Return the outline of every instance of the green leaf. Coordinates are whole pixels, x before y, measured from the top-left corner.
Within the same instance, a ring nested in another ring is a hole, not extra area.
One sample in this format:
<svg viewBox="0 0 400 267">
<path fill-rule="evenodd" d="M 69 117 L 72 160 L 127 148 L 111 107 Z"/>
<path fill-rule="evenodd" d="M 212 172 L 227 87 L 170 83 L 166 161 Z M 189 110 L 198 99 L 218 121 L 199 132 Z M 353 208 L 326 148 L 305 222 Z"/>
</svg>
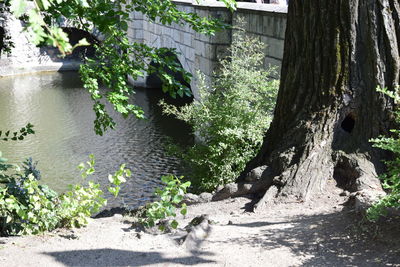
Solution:
<svg viewBox="0 0 400 267">
<path fill-rule="evenodd" d="M 172 200 L 172 202 L 177 204 L 181 202 L 183 198 L 183 196 L 181 195 L 175 195 Z"/>
<path fill-rule="evenodd" d="M 77 167 L 78 169 L 82 171 L 85 167 L 85 164 L 84 163 L 80 163 Z"/>
<path fill-rule="evenodd" d="M 110 187 L 109 186 L 108 191 L 113 194 L 114 197 L 117 197 L 119 193 L 120 189 L 121 188 L 117 186 L 115 187 Z"/>
<path fill-rule="evenodd" d="M 182 187 L 187 188 L 191 186 L 191 183 L 192 182 L 188 181 L 184 183 L 183 182 Z"/>
<path fill-rule="evenodd" d="M 187 208 L 185 207 L 186 208 L 182 208 L 180 211 L 180 212 L 182 215 L 186 215 L 187 213 Z"/>
<path fill-rule="evenodd" d="M 166 184 L 168 184 L 172 179 L 170 175 L 166 175 L 161 177 L 161 181 Z"/>
<path fill-rule="evenodd" d="M 174 219 L 171 223 L 171 227 L 174 229 L 176 229 L 178 226 L 178 222 L 175 220 Z"/>
<path fill-rule="evenodd" d="M 74 45 L 73 49 L 80 46 L 90 46 L 90 43 L 86 40 L 88 39 L 84 38 L 80 40 L 79 41 L 76 45 Z"/>
<path fill-rule="evenodd" d="M 123 31 L 127 31 L 128 29 L 128 25 L 126 21 L 121 21 L 121 25 L 120 23 L 121 28 Z"/>
</svg>

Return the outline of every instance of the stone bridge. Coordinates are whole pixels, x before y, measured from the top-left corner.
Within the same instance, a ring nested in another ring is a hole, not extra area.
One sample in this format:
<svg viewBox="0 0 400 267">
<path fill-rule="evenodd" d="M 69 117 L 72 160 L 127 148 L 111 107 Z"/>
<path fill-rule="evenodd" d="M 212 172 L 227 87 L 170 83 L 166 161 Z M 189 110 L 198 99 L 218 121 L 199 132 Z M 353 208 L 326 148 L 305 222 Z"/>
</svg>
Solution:
<svg viewBox="0 0 400 267">
<path fill-rule="evenodd" d="M 128 36 L 130 41 L 144 43 L 150 46 L 157 47 L 175 48 L 179 54 L 178 58 L 184 69 L 195 75 L 197 70 L 205 74 L 207 80 L 209 80 L 217 64 L 217 56 L 225 54 L 226 48 L 232 43 L 232 30 L 225 30 L 217 33 L 213 36 L 207 36 L 196 32 L 186 25 L 184 26 L 173 24 L 169 26 L 164 25 L 159 22 L 152 22 L 140 13 L 131 14 L 133 21 L 128 30 Z M 194 0 L 176 0 L 175 2 L 181 11 L 191 12 L 196 13 L 201 16 L 208 16 L 220 18 L 226 23 L 233 26 L 237 26 L 239 17 L 243 18 L 245 25 L 245 30 L 248 35 L 256 37 L 266 44 L 264 66 L 276 66 L 280 67 L 283 54 L 287 7 L 273 4 L 263 4 L 238 2 L 238 8 L 236 12 L 232 13 L 225 7 L 223 3 L 213 0 L 201 1 L 198 3 Z M 147 86 L 147 76 L 146 78 L 136 81 L 132 81 L 135 85 Z M 195 79 L 193 79 L 191 85 L 193 93 L 197 98 L 198 94 Z"/>
<path fill-rule="evenodd" d="M 5 76 L 23 74 L 44 71 L 75 70 L 78 70 L 81 62 L 77 54 L 83 49 L 93 50 L 88 53 L 94 53 L 93 47 L 89 48 L 84 48 L 84 47 L 75 49 L 73 54 L 64 58 L 59 58 L 59 53 L 57 48 L 48 46 L 38 47 L 31 43 L 27 34 L 23 29 L 23 24 L 20 20 L 16 19 L 9 13 L 2 13 L 0 16 L 0 42 L 3 42 L 4 34 L 9 35 L 14 46 L 11 50 L 11 53 L 5 53 L 0 50 L 0 77 Z M 93 38 L 101 41 L 104 37 L 97 31 L 89 33 L 75 28 L 72 22 L 67 20 L 63 20 L 56 23 L 67 32 L 72 43 L 77 43 L 81 38 L 86 38 L 90 41 Z"/>
<path fill-rule="evenodd" d="M 217 55 L 223 55 L 232 41 L 232 30 L 226 30 L 216 33 L 213 37 L 197 33 L 188 26 L 173 24 L 167 27 L 158 22 L 152 23 L 140 13 L 131 13 L 133 21 L 129 26 L 128 33 L 129 41 L 142 43 L 159 48 L 163 47 L 174 48 L 179 52 L 178 59 L 184 68 L 194 75 L 198 70 L 204 73 L 207 80 L 211 79 L 212 73 L 216 66 Z M 237 26 L 239 17 L 243 18 L 245 25 L 245 31 L 249 35 L 258 37 L 262 42 L 266 44 L 264 65 L 280 66 L 283 54 L 284 39 L 287 7 L 271 4 L 263 4 L 239 2 L 237 11 L 232 13 L 220 2 L 213 0 L 203 0 L 199 3 L 195 0 L 176 0 L 175 2 L 180 10 L 188 12 L 194 12 L 201 16 L 206 16 L 216 17 L 233 26 Z M 0 31 L 6 29 L 15 46 L 10 54 L 0 53 L 0 77 L 10 75 L 41 71 L 49 71 L 78 69 L 80 62 L 75 60 L 65 60 L 57 57 L 57 49 L 49 47 L 39 48 L 30 43 L 26 34 L 22 29 L 21 21 L 14 19 L 9 15 L 0 14 Z M 147 86 L 146 78 L 136 81 L 131 81 L 134 85 Z M 198 96 L 195 79 L 190 83 L 194 96 Z M 58 22 L 61 27 L 71 28 L 69 21 Z M 75 34 L 81 34 L 78 29 Z M 98 39 L 102 38 L 92 33 Z"/>
</svg>

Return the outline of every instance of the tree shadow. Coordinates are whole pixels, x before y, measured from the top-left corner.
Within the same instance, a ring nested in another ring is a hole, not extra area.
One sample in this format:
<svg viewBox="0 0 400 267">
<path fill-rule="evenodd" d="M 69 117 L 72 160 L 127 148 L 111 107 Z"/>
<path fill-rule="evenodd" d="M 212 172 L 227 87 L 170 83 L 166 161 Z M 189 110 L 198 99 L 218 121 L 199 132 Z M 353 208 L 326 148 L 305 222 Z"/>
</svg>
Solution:
<svg viewBox="0 0 400 267">
<path fill-rule="evenodd" d="M 398 222 L 382 222 L 379 228 L 376 225 L 360 223 L 361 217 L 349 210 L 345 210 L 340 212 L 336 213 L 307 216 L 298 216 L 287 221 L 273 222 L 264 221 L 229 225 L 233 228 L 240 227 L 262 228 L 256 233 L 246 237 L 236 238 L 231 238 L 223 242 L 236 243 L 245 246 L 250 246 L 260 248 L 267 253 L 271 250 L 284 247 L 289 248 L 292 253 L 305 259 L 302 266 L 400 266 L 400 230 L 398 226 Z"/>
<path fill-rule="evenodd" d="M 57 261 L 67 266 L 74 266 L 78 267 L 93 266 L 99 267 L 114 266 L 144 266 L 154 264 L 170 263 L 175 264 L 192 265 L 204 263 L 212 264 L 214 261 L 201 258 L 200 254 L 184 257 L 169 258 L 162 255 L 162 253 L 156 252 L 143 252 L 123 250 L 113 249 L 94 249 L 90 250 L 78 250 L 68 251 L 50 252 L 42 253 L 52 257 Z"/>
</svg>

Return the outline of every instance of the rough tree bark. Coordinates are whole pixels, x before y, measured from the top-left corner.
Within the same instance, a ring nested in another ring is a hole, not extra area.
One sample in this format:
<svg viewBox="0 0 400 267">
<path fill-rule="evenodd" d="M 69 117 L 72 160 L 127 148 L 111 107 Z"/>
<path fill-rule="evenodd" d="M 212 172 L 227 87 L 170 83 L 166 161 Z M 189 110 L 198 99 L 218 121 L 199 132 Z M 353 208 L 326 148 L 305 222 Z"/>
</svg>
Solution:
<svg viewBox="0 0 400 267">
<path fill-rule="evenodd" d="M 280 89 L 273 121 L 265 137 L 263 146 L 257 157 L 248 164 L 245 173 L 258 166 L 268 166 L 264 173 L 273 178 L 271 183 L 279 189 L 279 195 L 306 199 L 314 193 L 322 190 L 328 178 L 334 177 L 340 186 L 350 191 L 356 191 L 364 189 L 381 189 L 377 174 L 381 169 L 382 152 L 373 149 L 369 140 L 381 134 L 386 134 L 392 125 L 392 118 L 390 112 L 393 108 L 393 102 L 381 93 L 376 92 L 377 85 L 392 90 L 399 85 L 400 69 L 400 15 L 399 0 L 303 0 L 290 2 L 289 7 Z"/>
</svg>

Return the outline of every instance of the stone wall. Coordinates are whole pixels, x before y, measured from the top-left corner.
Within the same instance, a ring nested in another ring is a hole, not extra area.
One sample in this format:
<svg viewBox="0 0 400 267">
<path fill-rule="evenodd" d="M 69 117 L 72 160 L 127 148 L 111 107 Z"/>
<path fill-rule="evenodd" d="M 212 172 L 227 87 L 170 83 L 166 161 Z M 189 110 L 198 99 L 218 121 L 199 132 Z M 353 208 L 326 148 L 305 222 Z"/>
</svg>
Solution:
<svg viewBox="0 0 400 267">
<path fill-rule="evenodd" d="M 210 80 L 212 73 L 215 69 L 218 56 L 224 55 L 226 48 L 232 43 L 232 30 L 225 30 L 217 33 L 213 36 L 208 36 L 197 33 L 188 26 L 183 26 L 175 24 L 168 26 L 163 25 L 159 22 L 152 22 L 140 13 L 132 13 L 133 22 L 130 26 L 128 32 L 129 39 L 133 42 L 139 42 L 159 48 L 163 47 L 174 48 L 180 53 L 178 56 L 179 61 L 186 70 L 195 75 L 197 70 L 205 74 L 207 80 Z M 244 3 L 238 3 L 238 8 L 236 12 L 232 13 L 220 2 L 212 1 L 214 0 L 202 1 L 199 5 L 196 1 L 188 0 L 178 0 L 174 1 L 180 10 L 188 12 L 194 12 L 202 16 L 210 16 L 220 18 L 226 23 L 234 27 L 238 25 L 238 18 L 240 17 L 244 19 L 245 30 L 247 34 L 259 38 L 262 42 L 266 44 L 264 63 L 265 67 L 272 66 L 280 67 L 283 55 L 284 38 L 286 26 L 286 19 L 287 7 L 270 4 Z M 191 85 L 193 92 L 196 98 L 198 95 L 195 78 Z M 146 86 L 146 78 L 132 82 L 137 85 Z"/>
</svg>

